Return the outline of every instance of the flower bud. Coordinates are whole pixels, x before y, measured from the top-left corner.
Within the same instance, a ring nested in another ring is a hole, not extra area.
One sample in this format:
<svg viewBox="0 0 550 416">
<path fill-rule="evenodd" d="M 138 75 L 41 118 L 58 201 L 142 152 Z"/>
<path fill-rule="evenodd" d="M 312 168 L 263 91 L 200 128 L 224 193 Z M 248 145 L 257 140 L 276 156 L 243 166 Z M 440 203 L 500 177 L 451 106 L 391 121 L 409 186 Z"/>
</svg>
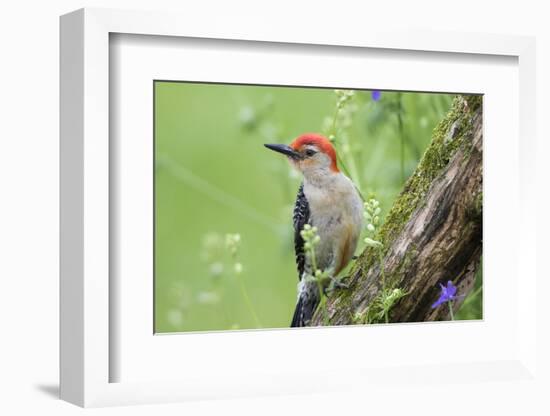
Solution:
<svg viewBox="0 0 550 416">
<path fill-rule="evenodd" d="M 371 247 L 375 247 L 377 248 L 382 247 L 382 243 L 379 242 L 375 240 L 369 238 L 365 238 L 364 241 L 367 246 Z"/>
</svg>

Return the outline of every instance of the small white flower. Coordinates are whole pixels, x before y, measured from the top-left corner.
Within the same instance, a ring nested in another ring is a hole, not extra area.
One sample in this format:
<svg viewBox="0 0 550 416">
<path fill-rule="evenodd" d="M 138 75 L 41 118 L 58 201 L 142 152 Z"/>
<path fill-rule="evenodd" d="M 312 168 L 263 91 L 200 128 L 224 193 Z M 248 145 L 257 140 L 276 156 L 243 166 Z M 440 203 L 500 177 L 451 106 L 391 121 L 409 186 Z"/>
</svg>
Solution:
<svg viewBox="0 0 550 416">
<path fill-rule="evenodd" d="M 202 304 L 215 304 L 219 302 L 219 296 L 218 294 L 214 292 L 203 291 L 198 293 L 197 297 L 197 301 Z"/>
<path fill-rule="evenodd" d="M 245 106 L 240 109 L 239 114 L 239 118 L 242 124 L 250 124 L 254 122 L 256 117 L 255 112 L 253 108 L 249 106 Z"/>
<path fill-rule="evenodd" d="M 176 328 L 181 327 L 181 326 L 183 322 L 183 315 L 181 311 L 177 309 L 170 309 L 167 314 L 167 319 L 170 324 L 171 325 Z"/>
<path fill-rule="evenodd" d="M 220 262 L 216 262 L 211 264 L 209 269 L 210 273 L 214 276 L 218 276 L 222 274 L 223 273 L 224 267 L 222 263 Z"/>
</svg>

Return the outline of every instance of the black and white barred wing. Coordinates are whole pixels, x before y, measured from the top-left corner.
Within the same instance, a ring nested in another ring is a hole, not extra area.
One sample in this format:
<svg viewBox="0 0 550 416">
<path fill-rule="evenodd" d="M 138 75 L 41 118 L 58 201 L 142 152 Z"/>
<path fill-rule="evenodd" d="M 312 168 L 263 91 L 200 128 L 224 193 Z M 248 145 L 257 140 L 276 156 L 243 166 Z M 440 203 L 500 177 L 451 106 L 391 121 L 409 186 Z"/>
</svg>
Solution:
<svg viewBox="0 0 550 416">
<path fill-rule="evenodd" d="M 299 189 L 296 200 L 293 215 L 294 235 L 294 239 L 296 262 L 298 274 L 298 278 L 301 279 L 305 269 L 306 264 L 306 259 L 304 249 L 304 241 L 300 233 L 305 225 L 309 223 L 310 219 L 310 212 L 309 205 L 304 193 L 302 184 Z"/>
</svg>

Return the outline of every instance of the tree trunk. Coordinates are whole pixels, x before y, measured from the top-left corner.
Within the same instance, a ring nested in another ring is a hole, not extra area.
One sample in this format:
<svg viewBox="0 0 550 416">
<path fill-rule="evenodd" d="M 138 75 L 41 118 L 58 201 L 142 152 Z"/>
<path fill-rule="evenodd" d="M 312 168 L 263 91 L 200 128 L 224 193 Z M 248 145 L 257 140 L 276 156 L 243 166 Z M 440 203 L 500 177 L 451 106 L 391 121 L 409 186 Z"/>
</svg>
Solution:
<svg viewBox="0 0 550 416">
<path fill-rule="evenodd" d="M 439 283 L 446 284 L 450 279 L 458 288 L 457 294 L 464 296 L 453 302 L 454 311 L 458 309 L 464 298 L 473 288 L 477 269 L 480 265 L 482 248 L 482 96 L 457 96 L 450 111 L 434 131 L 431 143 L 422 158 L 416 170 L 408 180 L 387 216 L 384 224 L 375 238 L 383 244 L 381 251 L 370 246 L 365 249 L 352 267 L 347 282 L 350 288 L 336 292 L 328 298 L 325 312 L 318 310 L 310 325 L 337 325 L 385 321 L 379 317 L 373 319 L 373 309 L 380 298 L 384 280 L 386 290 L 403 289 L 407 294 L 395 303 L 389 312 L 389 322 L 407 322 L 449 319 L 449 308 L 444 304 L 433 310 L 431 306 L 441 294 Z M 383 259 L 383 270 L 380 266 L 380 253 Z"/>
</svg>

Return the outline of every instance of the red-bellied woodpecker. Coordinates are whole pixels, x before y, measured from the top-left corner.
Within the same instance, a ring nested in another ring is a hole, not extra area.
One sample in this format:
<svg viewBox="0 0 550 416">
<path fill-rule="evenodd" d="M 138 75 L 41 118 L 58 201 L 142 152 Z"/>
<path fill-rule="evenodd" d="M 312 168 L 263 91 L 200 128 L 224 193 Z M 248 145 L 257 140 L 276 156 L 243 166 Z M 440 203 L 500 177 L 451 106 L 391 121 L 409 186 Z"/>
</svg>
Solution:
<svg viewBox="0 0 550 416">
<path fill-rule="evenodd" d="M 305 275 L 310 275 L 315 272 L 304 249 L 304 242 L 301 232 L 306 223 L 316 227 L 320 241 L 315 248 L 316 267 L 326 272 L 333 280 L 353 257 L 362 228 L 363 212 L 362 200 L 353 182 L 338 169 L 335 149 L 327 138 L 311 132 L 298 137 L 290 145 L 274 144 L 265 144 L 267 148 L 286 155 L 290 161 L 303 175 L 303 182 L 299 189 L 294 209 L 293 217 L 296 260 L 299 278 L 297 304 L 290 326 L 295 327 L 308 325 L 320 301 L 318 282 L 304 279 Z"/>
</svg>

